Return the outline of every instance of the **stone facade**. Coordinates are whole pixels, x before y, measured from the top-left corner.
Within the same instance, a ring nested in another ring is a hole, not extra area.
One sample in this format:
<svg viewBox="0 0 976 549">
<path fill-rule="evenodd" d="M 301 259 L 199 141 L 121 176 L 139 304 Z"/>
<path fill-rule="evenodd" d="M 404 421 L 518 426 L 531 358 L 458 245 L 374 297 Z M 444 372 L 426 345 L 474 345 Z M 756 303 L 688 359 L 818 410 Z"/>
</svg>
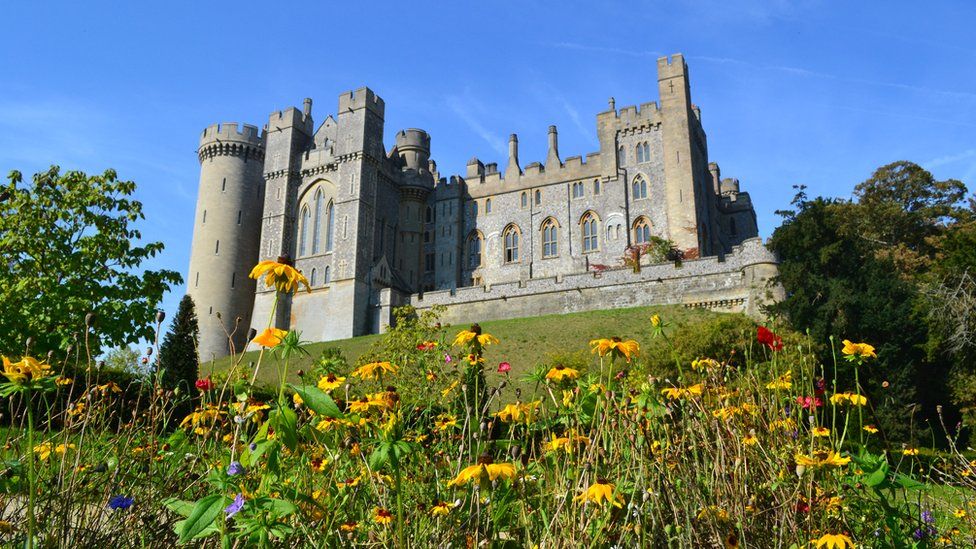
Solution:
<svg viewBox="0 0 976 549">
<path fill-rule="evenodd" d="M 389 152 L 383 145 L 384 101 L 367 87 L 340 95 L 337 114 L 314 127 L 309 98 L 303 106 L 273 113 L 261 134 L 253 126 L 221 125 L 206 129 L 200 143 L 201 178 L 189 282 L 201 319 L 201 360 L 229 353 L 228 332 L 235 349 L 241 349 L 246 327 L 264 328 L 271 319 L 277 327 L 299 330 L 311 342 L 381 332 L 390 321 L 392 307 L 409 303 L 421 308 L 448 305 L 448 320 L 486 319 L 656 303 L 678 303 L 754 313 L 765 295 L 765 281 L 775 273 L 775 259 L 761 246 L 751 201 L 735 179 L 722 179 L 718 165 L 709 161 L 698 107 L 691 103 L 687 66 L 680 54 L 657 60 L 660 101 L 617 109 L 611 97 L 607 111 L 596 115 L 600 151 L 581 156 L 560 157 L 556 126 L 549 127 L 547 159 L 521 165 L 517 136 L 511 135 L 505 169 L 472 157 L 462 175 L 442 178 L 430 154 L 430 136 L 419 128 L 399 131 Z M 313 291 L 275 302 L 275 293 L 245 278 L 253 263 L 287 255 L 311 282 Z M 638 274 L 617 268 L 626 249 L 652 236 L 672 240 L 687 259 L 680 265 L 648 265 Z"/>
</svg>

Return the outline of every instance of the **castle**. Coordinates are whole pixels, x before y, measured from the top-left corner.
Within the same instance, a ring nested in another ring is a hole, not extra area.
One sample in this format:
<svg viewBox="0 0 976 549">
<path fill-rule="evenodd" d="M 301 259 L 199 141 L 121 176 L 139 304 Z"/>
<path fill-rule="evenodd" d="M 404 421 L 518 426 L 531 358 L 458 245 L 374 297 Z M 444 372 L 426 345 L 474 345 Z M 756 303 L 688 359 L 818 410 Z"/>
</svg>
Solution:
<svg viewBox="0 0 976 549">
<path fill-rule="evenodd" d="M 272 113 L 262 132 L 252 125 L 220 124 L 204 129 L 198 151 L 201 171 L 188 282 L 200 321 L 199 357 L 206 361 L 245 348 L 248 328 L 263 329 L 270 320 L 279 328 L 300 330 L 303 340 L 322 341 L 380 332 L 391 322 L 392 308 L 406 303 L 422 309 L 445 304 L 445 320 L 456 322 L 637 305 L 671 303 L 753 313 L 768 295 L 765 282 L 776 273 L 775 257 L 760 243 L 753 204 L 735 179 L 722 179 L 717 164 L 709 162 L 699 108 L 691 102 L 687 65 L 679 53 L 657 61 L 659 102 L 618 108 L 611 97 L 607 111 L 597 114 L 599 152 L 561 158 L 556 126 L 549 126 L 546 162 L 520 163 L 517 136 L 511 135 L 505 169 L 472 157 L 463 175 L 442 178 L 431 155 L 431 137 L 421 129 L 401 130 L 389 151 L 383 144 L 385 102 L 367 87 L 340 95 L 337 112 L 315 127 L 308 98 L 302 110 L 292 108 Z M 278 302 L 271 320 L 275 293 L 247 277 L 257 261 L 289 256 L 309 280 L 312 290 Z M 671 240 L 686 260 L 643 267 L 639 272 L 616 268 L 629 245 L 646 243 L 654 236 Z"/>
</svg>

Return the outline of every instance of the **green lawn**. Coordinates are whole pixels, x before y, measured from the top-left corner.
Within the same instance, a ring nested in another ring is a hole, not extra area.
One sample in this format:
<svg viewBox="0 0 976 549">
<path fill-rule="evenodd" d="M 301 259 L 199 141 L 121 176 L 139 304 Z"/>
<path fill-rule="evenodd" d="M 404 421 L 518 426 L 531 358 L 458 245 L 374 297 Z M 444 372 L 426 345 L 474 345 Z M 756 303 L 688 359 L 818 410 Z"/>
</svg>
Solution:
<svg viewBox="0 0 976 549">
<path fill-rule="evenodd" d="M 673 326 L 694 323 L 713 316 L 724 314 L 678 306 L 652 306 L 502 320 L 481 323 L 483 330 L 497 337 L 501 344 L 488 346 L 485 353 L 487 370 L 493 372 L 500 362 L 507 361 L 512 365 L 512 377 L 517 378 L 555 354 L 588 353 L 588 342 L 593 339 L 616 336 L 626 339 L 636 339 L 641 345 L 642 354 L 666 352 L 663 341 L 650 339 L 650 315 L 656 314 Z M 351 365 L 381 339 L 383 335 L 369 335 L 348 339 L 309 344 L 305 348 L 311 355 L 292 359 L 289 377 L 294 377 L 294 372 L 300 369 L 308 369 L 326 347 L 338 347 Z M 259 384 L 276 385 L 278 381 L 274 358 L 266 356 L 259 374 Z M 209 371 L 224 372 L 231 364 L 230 357 L 201 365 L 201 375 L 205 376 Z M 467 326 L 447 326 L 441 332 L 448 345 L 457 332 Z M 248 352 L 243 358 L 243 364 L 257 360 L 258 352 Z M 443 352 L 452 353 L 452 349 L 443 348 Z"/>
</svg>

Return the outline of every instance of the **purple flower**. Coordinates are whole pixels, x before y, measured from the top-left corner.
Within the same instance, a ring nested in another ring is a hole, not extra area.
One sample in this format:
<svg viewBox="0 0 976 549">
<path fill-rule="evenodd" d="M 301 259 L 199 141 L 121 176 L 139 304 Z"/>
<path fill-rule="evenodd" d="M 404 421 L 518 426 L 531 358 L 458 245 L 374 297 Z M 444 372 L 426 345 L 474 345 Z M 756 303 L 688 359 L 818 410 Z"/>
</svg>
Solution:
<svg viewBox="0 0 976 549">
<path fill-rule="evenodd" d="M 108 503 L 108 507 L 113 510 L 117 510 L 121 509 L 124 510 L 130 508 L 134 503 L 134 499 L 123 495 L 116 495 L 111 497 Z"/>
<path fill-rule="evenodd" d="M 452 358 L 449 354 L 445 354 L 445 359 L 444 357 L 445 363 L 450 363 L 452 362 Z"/>
<path fill-rule="evenodd" d="M 249 444 L 249 449 L 252 453 L 253 452 L 257 449 L 257 444 L 253 442 Z"/>
<path fill-rule="evenodd" d="M 225 512 L 227 515 L 227 519 L 232 517 L 242 510 L 245 504 L 245 500 L 242 494 L 237 494 L 233 502 L 229 506 L 225 508 Z"/>
<path fill-rule="evenodd" d="M 227 474 L 231 476 L 235 476 L 244 473 L 245 471 L 244 467 L 237 461 L 232 461 L 227 470 Z"/>
<path fill-rule="evenodd" d="M 934 523 L 934 518 L 931 512 L 927 510 L 921 512 L 921 520 L 926 523 L 930 524 Z"/>
</svg>

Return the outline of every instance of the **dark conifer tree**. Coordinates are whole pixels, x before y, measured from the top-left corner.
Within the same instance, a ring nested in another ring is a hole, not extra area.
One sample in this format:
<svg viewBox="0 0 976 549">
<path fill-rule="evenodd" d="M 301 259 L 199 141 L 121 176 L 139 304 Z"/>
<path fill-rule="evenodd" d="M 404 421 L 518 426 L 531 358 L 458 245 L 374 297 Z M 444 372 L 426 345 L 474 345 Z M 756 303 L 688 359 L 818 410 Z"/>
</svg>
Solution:
<svg viewBox="0 0 976 549">
<path fill-rule="evenodd" d="M 199 332 L 194 303 L 190 296 L 186 295 L 181 300 L 178 311 L 160 348 L 157 370 L 161 371 L 160 382 L 165 389 L 178 389 L 182 395 L 194 395 L 195 383 L 198 378 L 198 365 L 197 348 Z"/>
</svg>

